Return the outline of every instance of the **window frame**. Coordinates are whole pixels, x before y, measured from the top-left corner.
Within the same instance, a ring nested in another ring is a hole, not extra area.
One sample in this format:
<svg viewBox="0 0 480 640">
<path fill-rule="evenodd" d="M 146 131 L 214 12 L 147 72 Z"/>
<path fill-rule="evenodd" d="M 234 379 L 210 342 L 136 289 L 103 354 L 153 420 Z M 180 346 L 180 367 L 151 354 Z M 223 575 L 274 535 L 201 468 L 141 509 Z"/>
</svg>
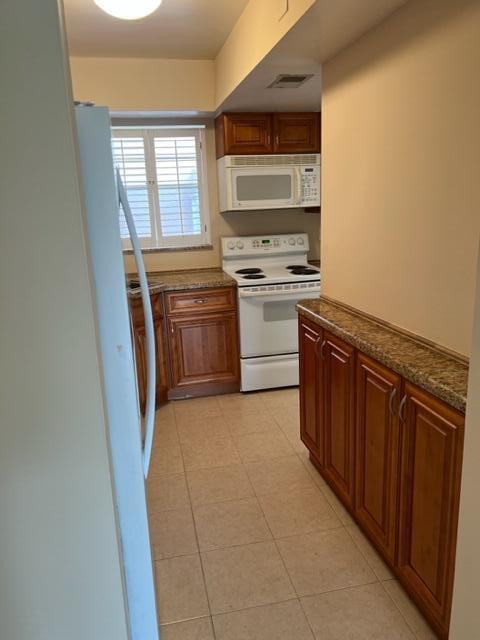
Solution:
<svg viewBox="0 0 480 640">
<path fill-rule="evenodd" d="M 151 230 L 152 236 L 139 238 L 141 248 L 153 251 L 162 251 L 200 248 L 211 245 L 211 232 L 209 202 L 207 165 L 204 125 L 182 125 L 178 126 L 112 126 L 112 148 L 114 138 L 143 138 L 146 177 Z M 199 206 L 201 230 L 200 234 L 165 236 L 161 234 L 161 222 L 160 199 L 158 194 L 156 158 L 155 153 L 155 138 L 168 138 L 171 137 L 195 137 Z M 121 238 L 123 250 L 129 252 L 132 248 L 130 238 Z"/>
</svg>

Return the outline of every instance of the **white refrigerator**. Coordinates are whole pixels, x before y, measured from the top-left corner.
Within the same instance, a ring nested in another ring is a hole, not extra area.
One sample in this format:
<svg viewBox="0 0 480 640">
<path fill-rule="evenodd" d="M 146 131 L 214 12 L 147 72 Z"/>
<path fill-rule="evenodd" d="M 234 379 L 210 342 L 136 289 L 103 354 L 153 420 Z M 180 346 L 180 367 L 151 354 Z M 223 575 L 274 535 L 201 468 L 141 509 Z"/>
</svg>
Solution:
<svg viewBox="0 0 480 640">
<path fill-rule="evenodd" d="M 80 105 L 75 108 L 82 185 L 87 219 L 87 241 L 90 255 L 91 275 L 95 293 L 98 343 L 102 369 L 112 476 L 123 569 L 124 587 L 132 640 L 159 640 L 153 568 L 147 516 L 145 484 L 153 441 L 155 389 L 155 371 L 153 325 L 148 289 L 141 253 L 123 187 L 113 165 L 109 112 L 107 108 Z M 124 211 L 136 255 L 138 273 L 142 288 L 148 345 L 147 349 L 148 389 L 143 442 L 130 324 L 119 221 L 119 199 Z"/>
</svg>

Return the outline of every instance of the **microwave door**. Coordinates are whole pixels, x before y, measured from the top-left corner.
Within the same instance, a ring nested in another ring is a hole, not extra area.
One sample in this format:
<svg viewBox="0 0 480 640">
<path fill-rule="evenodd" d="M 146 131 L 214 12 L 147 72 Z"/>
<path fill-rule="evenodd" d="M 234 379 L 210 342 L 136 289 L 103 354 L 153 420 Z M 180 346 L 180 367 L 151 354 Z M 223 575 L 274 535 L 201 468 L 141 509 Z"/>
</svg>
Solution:
<svg viewBox="0 0 480 640">
<path fill-rule="evenodd" d="M 298 206 L 297 194 L 298 190 L 298 178 L 295 167 L 263 167 L 247 168 L 235 168 L 231 170 L 232 184 L 232 202 L 234 210 L 250 210 L 284 208 Z"/>
</svg>

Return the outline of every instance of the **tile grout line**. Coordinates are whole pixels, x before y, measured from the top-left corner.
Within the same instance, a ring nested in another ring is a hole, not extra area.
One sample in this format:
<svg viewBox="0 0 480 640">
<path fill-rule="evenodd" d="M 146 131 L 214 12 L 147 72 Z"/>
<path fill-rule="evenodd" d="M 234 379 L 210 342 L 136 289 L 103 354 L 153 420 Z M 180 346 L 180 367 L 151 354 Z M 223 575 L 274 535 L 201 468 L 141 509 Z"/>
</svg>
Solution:
<svg viewBox="0 0 480 640">
<path fill-rule="evenodd" d="M 184 469 L 187 492 L 189 500 L 189 504 L 194 530 L 200 563 L 205 593 L 209 614 L 210 623 L 213 637 L 213 640 L 216 640 L 216 633 L 213 621 L 213 617 L 209 593 L 208 590 L 206 577 L 200 545 L 193 507 L 187 473 L 184 460 L 182 444 L 180 444 L 180 452 Z M 178 428 L 176 414 L 175 417 L 175 424 L 177 428 L 177 434 L 178 432 Z M 216 400 L 217 404 L 219 404 L 217 398 Z"/>
</svg>

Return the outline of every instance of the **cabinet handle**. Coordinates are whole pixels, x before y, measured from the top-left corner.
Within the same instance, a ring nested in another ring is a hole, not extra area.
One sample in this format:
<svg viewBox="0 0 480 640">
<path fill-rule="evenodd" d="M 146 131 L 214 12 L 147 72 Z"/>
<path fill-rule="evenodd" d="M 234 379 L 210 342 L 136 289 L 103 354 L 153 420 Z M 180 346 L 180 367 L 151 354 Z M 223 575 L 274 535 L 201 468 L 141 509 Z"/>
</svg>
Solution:
<svg viewBox="0 0 480 640">
<path fill-rule="evenodd" d="M 199 298 L 201 299 L 196 299 L 193 301 L 197 304 L 203 304 L 207 302 L 207 299 L 205 298 Z"/>
<path fill-rule="evenodd" d="M 400 422 L 404 424 L 406 422 L 407 416 L 406 406 L 407 400 L 407 395 L 404 395 L 399 406 L 399 409 L 398 414 Z"/>
<path fill-rule="evenodd" d="M 324 339 L 321 345 L 320 354 L 321 359 L 324 360 L 325 358 L 324 353 L 324 349 L 327 341 Z"/>
<path fill-rule="evenodd" d="M 394 387 L 391 392 L 389 398 L 389 411 L 391 416 L 394 417 L 395 415 L 394 407 L 393 406 L 393 402 L 397 392 L 397 389 L 398 388 Z"/>
<path fill-rule="evenodd" d="M 318 348 L 320 344 L 321 339 L 322 338 L 318 337 L 315 342 L 314 349 L 315 354 L 318 358 L 319 355 L 318 350 Z"/>
</svg>

